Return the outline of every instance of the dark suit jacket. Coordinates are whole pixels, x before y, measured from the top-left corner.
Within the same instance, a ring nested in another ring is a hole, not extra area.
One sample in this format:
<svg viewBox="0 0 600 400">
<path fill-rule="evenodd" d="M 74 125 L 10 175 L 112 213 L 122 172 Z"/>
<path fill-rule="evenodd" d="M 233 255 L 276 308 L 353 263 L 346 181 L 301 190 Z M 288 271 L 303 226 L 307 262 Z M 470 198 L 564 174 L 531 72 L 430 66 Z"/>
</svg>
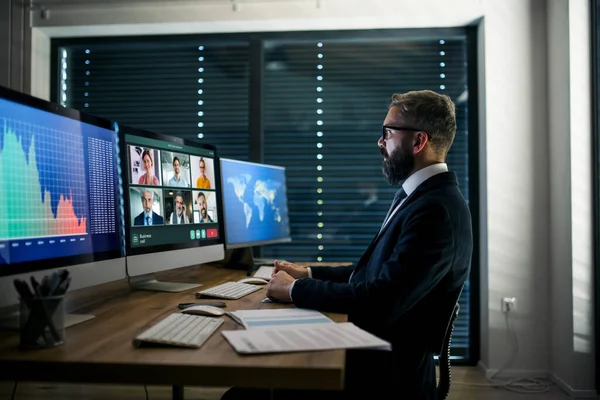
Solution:
<svg viewBox="0 0 600 400">
<path fill-rule="evenodd" d="M 164 218 L 153 211 L 152 214 L 152 224 L 155 225 L 164 225 Z M 134 218 L 134 225 L 137 226 L 144 226 L 145 224 L 144 220 L 145 216 L 145 215 L 144 211 Z"/>
<path fill-rule="evenodd" d="M 380 234 L 370 244 L 356 266 L 342 267 L 311 267 L 313 279 L 297 280 L 291 292 L 295 306 L 329 312 L 347 313 L 350 322 L 392 343 L 392 352 L 357 350 L 347 352 L 347 365 L 346 388 L 354 393 L 364 387 L 369 394 L 372 388 L 395 391 L 396 398 L 417 399 L 435 399 L 435 373 L 433 356 L 435 339 L 446 326 L 458 292 L 468 277 L 473 246 L 470 211 L 458 187 L 454 172 L 444 172 L 427 179 L 412 193 Z"/>
</svg>

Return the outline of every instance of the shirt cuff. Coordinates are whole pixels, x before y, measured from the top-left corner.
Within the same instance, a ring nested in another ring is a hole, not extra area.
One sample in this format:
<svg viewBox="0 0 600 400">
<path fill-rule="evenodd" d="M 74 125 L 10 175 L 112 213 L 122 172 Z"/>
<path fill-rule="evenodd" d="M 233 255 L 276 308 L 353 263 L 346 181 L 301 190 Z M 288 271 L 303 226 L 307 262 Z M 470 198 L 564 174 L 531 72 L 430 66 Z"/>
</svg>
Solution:
<svg viewBox="0 0 600 400">
<path fill-rule="evenodd" d="M 312 271 L 310 267 L 307 267 L 308 274 L 308 278 L 312 278 Z"/>
<path fill-rule="evenodd" d="M 294 285 L 297 280 L 298 279 L 294 280 L 290 286 L 289 291 L 289 296 L 291 301 L 293 302 L 292 293 Z"/>
</svg>

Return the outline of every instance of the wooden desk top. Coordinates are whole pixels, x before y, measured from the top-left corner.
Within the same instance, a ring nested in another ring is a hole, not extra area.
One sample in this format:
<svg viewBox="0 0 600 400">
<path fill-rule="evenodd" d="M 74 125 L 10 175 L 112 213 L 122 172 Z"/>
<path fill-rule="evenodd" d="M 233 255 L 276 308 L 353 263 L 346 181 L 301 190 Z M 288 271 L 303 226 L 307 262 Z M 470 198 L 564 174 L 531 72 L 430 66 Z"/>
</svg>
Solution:
<svg viewBox="0 0 600 400">
<path fill-rule="evenodd" d="M 69 303 L 77 306 L 70 312 L 89 313 L 96 316 L 92 320 L 67 328 L 64 345 L 49 349 L 22 351 L 18 349 L 18 335 L 13 332 L 0 332 L 0 375 L 2 380 L 15 380 L 173 385 L 272 387 L 307 389 L 343 389 L 345 351 L 341 350 L 270 355 L 238 355 L 218 330 L 200 349 L 158 347 L 154 348 L 135 348 L 131 342 L 135 336 L 171 313 L 179 311 L 177 304 L 195 301 L 194 295 L 196 291 L 227 281 L 238 280 L 246 276 L 245 271 L 231 270 L 205 265 L 157 274 L 157 279 L 178 282 L 201 282 L 203 287 L 179 293 L 132 291 L 124 280 L 70 293 Z M 261 303 L 267 289 L 262 289 L 238 300 L 225 300 L 228 311 L 251 309 L 292 307 L 288 305 Z M 225 315 L 222 330 L 244 329 Z M 336 322 L 346 322 L 346 315 L 328 314 Z"/>
</svg>

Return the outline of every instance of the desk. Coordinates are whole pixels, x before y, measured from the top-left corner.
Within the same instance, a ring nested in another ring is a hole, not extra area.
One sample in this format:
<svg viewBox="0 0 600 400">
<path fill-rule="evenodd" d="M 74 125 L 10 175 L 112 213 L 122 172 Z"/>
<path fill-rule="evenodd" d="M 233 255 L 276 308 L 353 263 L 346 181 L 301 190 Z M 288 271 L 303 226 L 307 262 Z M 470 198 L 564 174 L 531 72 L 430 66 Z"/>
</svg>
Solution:
<svg viewBox="0 0 600 400">
<path fill-rule="evenodd" d="M 345 350 L 267 355 L 238 355 L 219 331 L 212 335 L 200 349 L 168 348 L 136 348 L 131 344 L 134 336 L 178 309 L 178 303 L 195 301 L 194 293 L 202 288 L 179 293 L 131 291 L 126 282 L 119 281 L 74 292 L 69 295 L 68 306 L 70 312 L 77 311 L 96 315 L 92 320 L 67 328 L 65 344 L 51 349 L 24 351 L 18 349 L 18 334 L 6 332 L 0 332 L 0 368 L 2 380 L 171 385 L 174 397 L 181 397 L 183 385 L 212 386 L 272 387 L 300 389 L 327 389 L 338 390 L 343 388 Z M 245 271 L 222 269 L 208 264 L 157 274 L 157 279 L 181 282 L 199 282 L 208 287 L 227 281 L 238 280 L 246 276 Z M 262 303 L 266 289 L 262 289 L 238 300 L 225 300 L 228 311 L 249 309 L 292 307 L 288 305 Z M 225 315 L 222 330 L 244 329 Z M 346 315 L 328 314 L 335 322 L 346 322 Z"/>
</svg>

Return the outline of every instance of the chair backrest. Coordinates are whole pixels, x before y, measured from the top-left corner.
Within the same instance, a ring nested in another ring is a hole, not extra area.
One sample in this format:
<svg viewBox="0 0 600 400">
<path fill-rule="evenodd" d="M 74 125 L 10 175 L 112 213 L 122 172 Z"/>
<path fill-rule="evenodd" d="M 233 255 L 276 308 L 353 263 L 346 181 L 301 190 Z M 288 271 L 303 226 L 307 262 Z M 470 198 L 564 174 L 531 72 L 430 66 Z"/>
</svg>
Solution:
<svg viewBox="0 0 600 400">
<path fill-rule="evenodd" d="M 439 378 L 437 386 L 437 391 L 438 399 L 442 400 L 446 399 L 449 393 L 451 385 L 451 376 L 450 353 L 452 335 L 455 321 L 458 315 L 460 307 L 458 301 L 455 304 L 455 305 L 445 332 L 443 343 L 438 353 L 439 369 Z"/>
</svg>

